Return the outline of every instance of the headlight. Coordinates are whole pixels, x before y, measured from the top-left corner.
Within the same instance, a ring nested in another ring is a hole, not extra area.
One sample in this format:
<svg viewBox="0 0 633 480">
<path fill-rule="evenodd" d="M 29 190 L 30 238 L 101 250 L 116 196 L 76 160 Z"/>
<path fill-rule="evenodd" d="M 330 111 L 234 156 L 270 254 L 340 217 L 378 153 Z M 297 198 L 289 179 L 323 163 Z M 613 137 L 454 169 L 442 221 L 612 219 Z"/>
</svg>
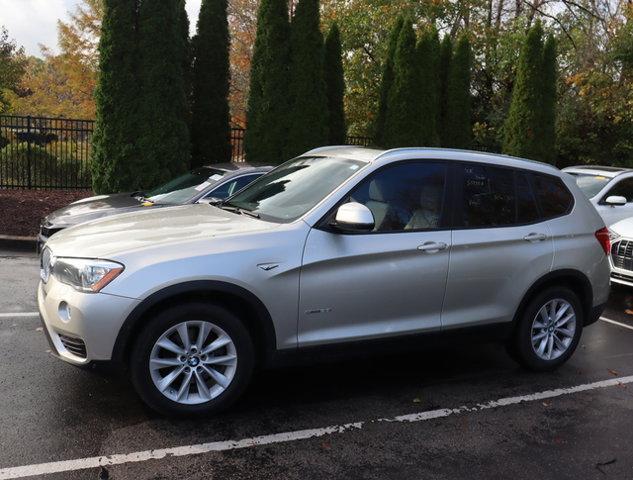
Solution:
<svg viewBox="0 0 633 480">
<path fill-rule="evenodd" d="M 96 293 L 100 291 L 120 274 L 124 270 L 124 266 L 115 262 L 92 259 L 60 258 L 56 257 L 52 268 L 52 273 L 58 281 L 67 284 L 80 291 L 91 293 Z"/>
</svg>

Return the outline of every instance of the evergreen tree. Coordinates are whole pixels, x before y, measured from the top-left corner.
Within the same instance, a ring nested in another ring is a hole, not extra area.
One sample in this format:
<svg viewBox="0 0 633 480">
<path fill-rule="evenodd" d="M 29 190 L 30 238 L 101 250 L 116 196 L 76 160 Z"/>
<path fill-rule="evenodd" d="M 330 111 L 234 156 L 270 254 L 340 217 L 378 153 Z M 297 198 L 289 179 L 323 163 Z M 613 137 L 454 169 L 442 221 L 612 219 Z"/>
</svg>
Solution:
<svg viewBox="0 0 633 480">
<path fill-rule="evenodd" d="M 542 80 L 543 70 L 542 27 L 538 21 L 528 32 L 519 57 L 516 75 L 509 112 L 504 125 L 504 134 L 503 151 L 508 154 L 542 161 L 542 144 L 543 140 L 541 127 L 543 99 L 543 85 Z"/>
<path fill-rule="evenodd" d="M 389 92 L 390 92 L 393 82 L 394 73 L 393 66 L 399 35 L 404 23 L 404 19 L 401 15 L 397 20 L 389 35 L 388 45 L 383 67 L 380 91 L 379 107 L 374 124 L 374 143 L 379 146 L 383 146 L 385 139 L 385 130 Z"/>
<path fill-rule="evenodd" d="M 187 98 L 186 113 L 186 121 L 189 129 L 191 126 L 191 106 L 193 90 L 192 89 L 192 69 L 193 57 L 192 44 L 190 36 L 190 24 L 186 8 L 186 0 L 179 0 L 180 35 L 181 35 L 182 60 L 184 79 L 184 87 Z"/>
<path fill-rule="evenodd" d="M 230 122 L 228 98 L 229 92 L 229 34 L 227 16 L 227 0 L 203 0 L 200 11 L 197 28 L 197 35 L 194 40 L 193 98 L 192 105 L 192 166 L 199 166 L 215 163 L 231 161 Z"/>
<path fill-rule="evenodd" d="M 339 28 L 335 22 L 331 27 L 326 38 L 325 45 L 325 57 L 324 74 L 326 85 L 329 110 L 329 143 L 332 145 L 343 145 L 346 141 L 346 136 L 347 132 L 345 120 L 344 105 L 344 94 L 345 88 L 344 75 L 342 61 L 342 51 Z"/>
<path fill-rule="evenodd" d="M 388 96 L 384 143 L 386 147 L 402 147 L 415 146 L 419 143 L 420 133 L 421 113 L 419 80 L 420 76 L 418 57 L 416 49 L 416 38 L 411 20 L 406 19 L 400 31 L 394 61 L 394 73 L 393 84 Z"/>
<path fill-rule="evenodd" d="M 144 167 L 138 171 L 138 187 L 143 189 L 155 186 L 186 171 L 190 164 L 190 142 L 188 126 L 186 121 L 188 108 L 186 85 L 186 77 L 183 65 L 183 46 L 181 0 L 143 0 L 140 7 L 139 30 L 139 76 L 141 87 L 141 99 L 138 116 L 142 119 L 138 142 L 140 159 Z"/>
<path fill-rule="evenodd" d="M 471 147 L 472 137 L 472 130 L 471 119 L 472 113 L 470 88 L 471 84 L 471 50 L 470 43 L 466 35 L 462 35 L 457 41 L 453 58 L 450 66 L 447 90 L 446 131 L 447 138 L 446 143 L 447 147 L 467 149 Z"/>
<path fill-rule="evenodd" d="M 543 48 L 543 73 L 542 77 L 543 87 L 543 105 L 541 109 L 542 118 L 541 125 L 543 132 L 543 137 L 541 142 L 542 148 L 542 160 L 552 164 L 556 163 L 556 87 L 557 83 L 556 66 L 556 42 L 553 35 L 548 35 Z"/>
<path fill-rule="evenodd" d="M 417 46 L 420 75 L 419 84 L 419 90 L 421 114 L 420 121 L 420 133 L 419 144 L 422 146 L 437 146 L 439 142 L 437 123 L 439 115 L 438 111 L 439 107 L 439 50 L 440 48 L 438 34 L 434 26 L 423 32 Z"/>
<path fill-rule="evenodd" d="M 324 58 L 323 51 L 324 47 L 322 34 L 320 28 L 319 0 L 300 0 L 297 4 L 291 27 L 290 60 L 291 70 L 290 75 L 289 96 L 291 104 L 286 142 L 284 152 L 286 159 L 299 155 L 312 148 L 327 144 L 329 135 L 328 128 L 328 101 L 324 76 L 323 62 Z"/>
<path fill-rule="evenodd" d="M 450 36 L 447 33 L 443 38 L 440 46 L 439 63 L 439 101 L 438 124 L 438 132 L 440 145 L 444 147 L 450 143 L 450 137 L 451 133 L 447 124 L 448 98 L 448 82 L 453 53 L 453 44 Z"/>
<path fill-rule="evenodd" d="M 262 0 L 259 7 L 257 30 L 251 69 L 251 80 L 247 111 L 247 129 L 245 137 L 245 149 L 247 160 L 254 163 L 279 164 L 284 160 L 283 151 L 288 123 L 288 90 L 290 30 L 288 20 L 288 6 L 286 0 Z"/>
<path fill-rule="evenodd" d="M 99 67 L 98 84 L 95 95 L 97 115 L 93 143 L 91 164 L 93 188 L 97 193 L 108 193 L 126 190 L 132 190 L 138 187 L 136 179 L 138 165 L 136 145 L 139 120 L 137 113 L 139 91 L 136 79 L 137 56 L 136 41 L 137 2 L 128 0 L 104 0 L 104 13 L 99 48 Z"/>
</svg>

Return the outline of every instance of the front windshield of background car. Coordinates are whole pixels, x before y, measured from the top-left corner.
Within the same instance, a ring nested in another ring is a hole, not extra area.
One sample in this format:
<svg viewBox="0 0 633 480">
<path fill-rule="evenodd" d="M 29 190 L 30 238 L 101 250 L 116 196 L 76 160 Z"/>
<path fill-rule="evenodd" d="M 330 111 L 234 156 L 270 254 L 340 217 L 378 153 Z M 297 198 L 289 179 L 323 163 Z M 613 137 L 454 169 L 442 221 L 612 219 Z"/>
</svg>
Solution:
<svg viewBox="0 0 633 480">
<path fill-rule="evenodd" d="M 367 163 L 361 161 L 349 159 L 328 157 L 302 157 L 290 161 L 261 177 L 241 192 L 229 199 L 225 205 L 253 212 L 259 215 L 265 220 L 284 222 L 290 222 L 302 216 L 315 206 L 345 181 L 360 170 Z"/>
<path fill-rule="evenodd" d="M 594 174 L 587 174 L 571 173 L 575 178 L 576 182 L 578 186 L 585 195 L 590 199 L 599 193 L 602 189 L 612 178 Z"/>
<path fill-rule="evenodd" d="M 183 175 L 149 192 L 145 196 L 150 201 L 156 203 L 182 204 L 192 199 L 197 195 L 208 187 L 217 183 L 222 179 L 227 172 L 222 170 L 206 167 L 201 167 Z"/>
</svg>

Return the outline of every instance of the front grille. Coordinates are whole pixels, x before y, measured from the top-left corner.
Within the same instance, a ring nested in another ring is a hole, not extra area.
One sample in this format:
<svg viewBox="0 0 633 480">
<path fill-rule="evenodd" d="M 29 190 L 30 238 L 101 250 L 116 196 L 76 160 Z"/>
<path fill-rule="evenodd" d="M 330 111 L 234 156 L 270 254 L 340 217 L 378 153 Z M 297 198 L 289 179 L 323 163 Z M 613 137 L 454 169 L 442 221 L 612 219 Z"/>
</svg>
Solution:
<svg viewBox="0 0 633 480">
<path fill-rule="evenodd" d="M 621 280 L 633 283 L 633 276 L 631 275 L 627 275 L 614 272 L 612 272 L 611 275 L 612 278 Z"/>
<path fill-rule="evenodd" d="M 60 340 L 65 348 L 72 354 L 81 358 L 86 358 L 86 349 L 84 341 L 80 339 L 61 334 L 59 334 Z"/>
<path fill-rule="evenodd" d="M 611 251 L 612 259 L 614 267 L 620 269 L 629 270 L 633 271 L 633 241 L 627 240 L 622 240 L 613 244 Z"/>
</svg>

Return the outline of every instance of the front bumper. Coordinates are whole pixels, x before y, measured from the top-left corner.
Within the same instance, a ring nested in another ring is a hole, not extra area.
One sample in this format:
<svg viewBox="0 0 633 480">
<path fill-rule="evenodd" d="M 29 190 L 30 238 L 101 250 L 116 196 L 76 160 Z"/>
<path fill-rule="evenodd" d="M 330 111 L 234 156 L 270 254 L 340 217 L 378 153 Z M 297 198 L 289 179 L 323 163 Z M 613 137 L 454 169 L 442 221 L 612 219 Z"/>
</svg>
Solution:
<svg viewBox="0 0 633 480">
<path fill-rule="evenodd" d="M 46 285 L 40 281 L 37 294 L 39 312 L 54 355 L 65 361 L 79 366 L 86 365 L 94 361 L 110 361 L 119 331 L 124 321 L 130 313 L 139 304 L 139 300 L 100 293 L 94 294 L 79 292 L 51 277 Z"/>
</svg>

